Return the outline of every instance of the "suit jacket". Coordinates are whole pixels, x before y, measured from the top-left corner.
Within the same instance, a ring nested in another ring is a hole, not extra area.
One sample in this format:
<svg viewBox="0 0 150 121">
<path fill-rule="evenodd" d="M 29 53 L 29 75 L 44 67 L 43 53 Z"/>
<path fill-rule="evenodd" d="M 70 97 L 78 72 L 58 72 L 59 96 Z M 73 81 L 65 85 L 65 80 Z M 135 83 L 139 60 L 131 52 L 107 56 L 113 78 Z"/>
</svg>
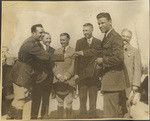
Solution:
<svg viewBox="0 0 150 121">
<path fill-rule="evenodd" d="M 71 56 L 73 55 L 75 50 L 71 47 L 69 45 L 66 49 L 64 57 L 64 62 L 55 62 L 55 65 L 53 71 L 55 76 L 54 81 L 54 86 L 58 81 L 59 80 L 55 77 L 59 74 L 67 77 L 68 79 L 65 83 L 59 83 L 59 85 L 58 83 L 59 87 L 55 86 L 53 87 L 58 88 L 60 88 L 57 90 L 60 90 L 65 91 L 65 87 L 69 87 L 70 86 L 66 86 L 66 84 L 71 86 L 74 87 L 75 87 L 74 71 L 74 58 Z M 59 49 L 54 52 L 56 53 L 61 53 L 63 52 L 63 48 L 59 48 Z M 62 85 L 64 84 L 64 85 L 61 89 L 61 85 Z"/>
<path fill-rule="evenodd" d="M 46 63 L 42 63 L 42 61 L 36 64 L 38 65 L 36 66 L 40 66 L 39 67 L 38 71 L 37 69 L 35 75 L 32 77 L 36 78 L 34 80 L 36 81 L 33 81 L 37 84 L 41 84 L 39 85 L 50 88 L 52 85 L 53 80 L 54 76 L 53 71 L 54 63 L 55 62 Z M 55 49 L 49 46 L 48 47 L 47 45 L 46 50 L 50 55 L 52 57 L 54 57 L 54 53 Z M 53 59 L 53 62 L 54 60 L 55 59 L 51 58 L 51 60 Z"/>
<path fill-rule="evenodd" d="M 141 66 L 142 68 L 141 63 L 141 59 L 139 51 L 137 49 L 130 45 L 126 45 L 128 46 L 124 46 L 124 59 L 125 65 L 127 69 L 127 71 L 129 78 L 130 83 L 130 87 L 134 85 L 135 86 L 140 87 L 141 77 Z M 128 93 L 132 90 L 129 88 L 127 92 Z"/>
<path fill-rule="evenodd" d="M 52 55 L 47 52 L 46 52 L 40 42 L 31 36 L 32 37 L 27 38 L 24 42 L 20 48 L 20 49 L 18 53 L 18 60 L 15 64 L 12 70 L 12 81 L 19 86 L 22 86 L 28 88 L 30 87 L 32 82 L 36 80 L 36 73 L 41 70 L 43 62 L 44 63 L 51 63 L 52 61 L 51 56 Z"/>
<path fill-rule="evenodd" d="M 129 85 L 129 80 L 127 78 L 124 62 L 123 45 L 123 41 L 120 35 L 113 29 L 108 34 L 103 40 L 102 43 L 103 55 L 102 53 L 103 60 L 102 67 L 103 65 L 103 69 L 102 86 L 101 84 L 102 91 L 118 91 L 126 89 Z"/>
<path fill-rule="evenodd" d="M 94 37 L 93 38 L 91 45 L 89 45 L 85 37 L 83 38 L 82 38 L 78 40 L 77 39 L 76 48 L 75 50 L 78 51 L 83 51 L 83 56 L 80 56 L 76 58 L 75 63 L 75 72 L 79 77 L 79 84 L 87 84 L 91 85 L 92 84 L 97 85 L 97 81 L 96 77 L 94 77 L 96 65 L 95 60 L 97 57 L 101 56 L 101 41 Z"/>
</svg>

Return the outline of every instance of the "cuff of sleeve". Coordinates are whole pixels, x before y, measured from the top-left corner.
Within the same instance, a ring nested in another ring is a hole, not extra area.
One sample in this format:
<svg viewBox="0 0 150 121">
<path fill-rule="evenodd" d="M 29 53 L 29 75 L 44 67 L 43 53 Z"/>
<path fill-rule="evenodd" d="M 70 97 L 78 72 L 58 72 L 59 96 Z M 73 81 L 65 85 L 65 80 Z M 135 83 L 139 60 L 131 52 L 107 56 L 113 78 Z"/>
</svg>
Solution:
<svg viewBox="0 0 150 121">
<path fill-rule="evenodd" d="M 59 74 L 57 74 L 57 78 L 60 78 L 62 76 Z"/>
<path fill-rule="evenodd" d="M 71 74 L 70 73 L 66 73 L 64 76 L 66 79 L 67 80 L 71 78 Z"/>
<path fill-rule="evenodd" d="M 84 56 L 84 52 L 82 50 L 81 52 L 82 56 Z"/>
</svg>

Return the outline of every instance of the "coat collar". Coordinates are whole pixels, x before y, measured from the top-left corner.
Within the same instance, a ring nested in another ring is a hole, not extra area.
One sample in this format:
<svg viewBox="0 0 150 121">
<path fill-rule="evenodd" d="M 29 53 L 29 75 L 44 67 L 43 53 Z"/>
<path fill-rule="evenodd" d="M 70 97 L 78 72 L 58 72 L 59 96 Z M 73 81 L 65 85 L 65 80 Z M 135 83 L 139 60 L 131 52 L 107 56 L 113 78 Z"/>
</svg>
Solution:
<svg viewBox="0 0 150 121">
<path fill-rule="evenodd" d="M 95 41 L 95 37 L 92 36 L 91 40 L 92 38 L 91 42 L 92 40 L 91 44 L 88 43 L 86 38 L 84 36 L 83 40 L 84 38 L 84 44 L 89 45 L 87 46 L 92 46 Z"/>
<path fill-rule="evenodd" d="M 107 36 L 103 38 L 102 43 L 103 46 L 104 44 L 108 43 L 112 35 L 114 35 L 114 33 L 116 33 L 114 29 L 110 29 L 112 30 L 107 34 Z"/>
<path fill-rule="evenodd" d="M 70 47 L 69 45 L 65 47 L 65 51 L 67 51 L 71 48 Z M 59 48 L 63 51 L 64 48 L 63 47 Z"/>
</svg>

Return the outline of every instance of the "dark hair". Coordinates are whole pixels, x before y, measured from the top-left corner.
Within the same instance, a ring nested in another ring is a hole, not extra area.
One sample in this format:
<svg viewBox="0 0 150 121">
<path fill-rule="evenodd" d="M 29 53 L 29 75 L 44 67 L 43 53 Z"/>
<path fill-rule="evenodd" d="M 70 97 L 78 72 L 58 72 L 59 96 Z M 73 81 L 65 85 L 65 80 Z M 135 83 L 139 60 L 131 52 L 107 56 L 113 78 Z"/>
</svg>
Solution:
<svg viewBox="0 0 150 121">
<path fill-rule="evenodd" d="M 90 23 L 86 23 L 82 26 L 89 26 L 93 28 L 93 25 Z"/>
<path fill-rule="evenodd" d="M 31 33 L 36 32 L 36 27 L 40 27 L 43 28 L 42 24 L 36 24 L 32 26 L 31 29 Z"/>
<path fill-rule="evenodd" d="M 108 20 L 112 20 L 110 14 L 105 12 L 101 12 L 103 13 L 99 13 L 97 16 L 97 19 L 102 18 L 106 18 Z"/>
<path fill-rule="evenodd" d="M 70 35 L 67 33 L 61 33 L 60 36 L 65 36 L 70 39 Z"/>
</svg>

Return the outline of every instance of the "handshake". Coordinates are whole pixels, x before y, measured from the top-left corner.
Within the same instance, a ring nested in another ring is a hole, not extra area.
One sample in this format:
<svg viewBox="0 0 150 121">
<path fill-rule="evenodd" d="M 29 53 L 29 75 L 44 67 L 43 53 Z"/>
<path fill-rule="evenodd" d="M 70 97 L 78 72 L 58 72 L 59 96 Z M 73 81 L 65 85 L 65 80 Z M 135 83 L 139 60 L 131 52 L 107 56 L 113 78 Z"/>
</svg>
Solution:
<svg viewBox="0 0 150 121">
<path fill-rule="evenodd" d="M 65 75 L 58 74 L 56 77 L 57 78 L 59 82 L 64 82 L 68 80 L 68 77 Z"/>
<path fill-rule="evenodd" d="M 73 57 L 84 56 L 84 55 L 83 51 L 76 51 L 75 53 L 74 51 Z"/>
<path fill-rule="evenodd" d="M 84 55 L 83 51 L 76 51 L 75 53 L 74 51 L 73 57 L 84 56 Z M 103 62 L 103 58 L 98 58 L 94 61 L 98 64 L 101 64 Z"/>
</svg>

